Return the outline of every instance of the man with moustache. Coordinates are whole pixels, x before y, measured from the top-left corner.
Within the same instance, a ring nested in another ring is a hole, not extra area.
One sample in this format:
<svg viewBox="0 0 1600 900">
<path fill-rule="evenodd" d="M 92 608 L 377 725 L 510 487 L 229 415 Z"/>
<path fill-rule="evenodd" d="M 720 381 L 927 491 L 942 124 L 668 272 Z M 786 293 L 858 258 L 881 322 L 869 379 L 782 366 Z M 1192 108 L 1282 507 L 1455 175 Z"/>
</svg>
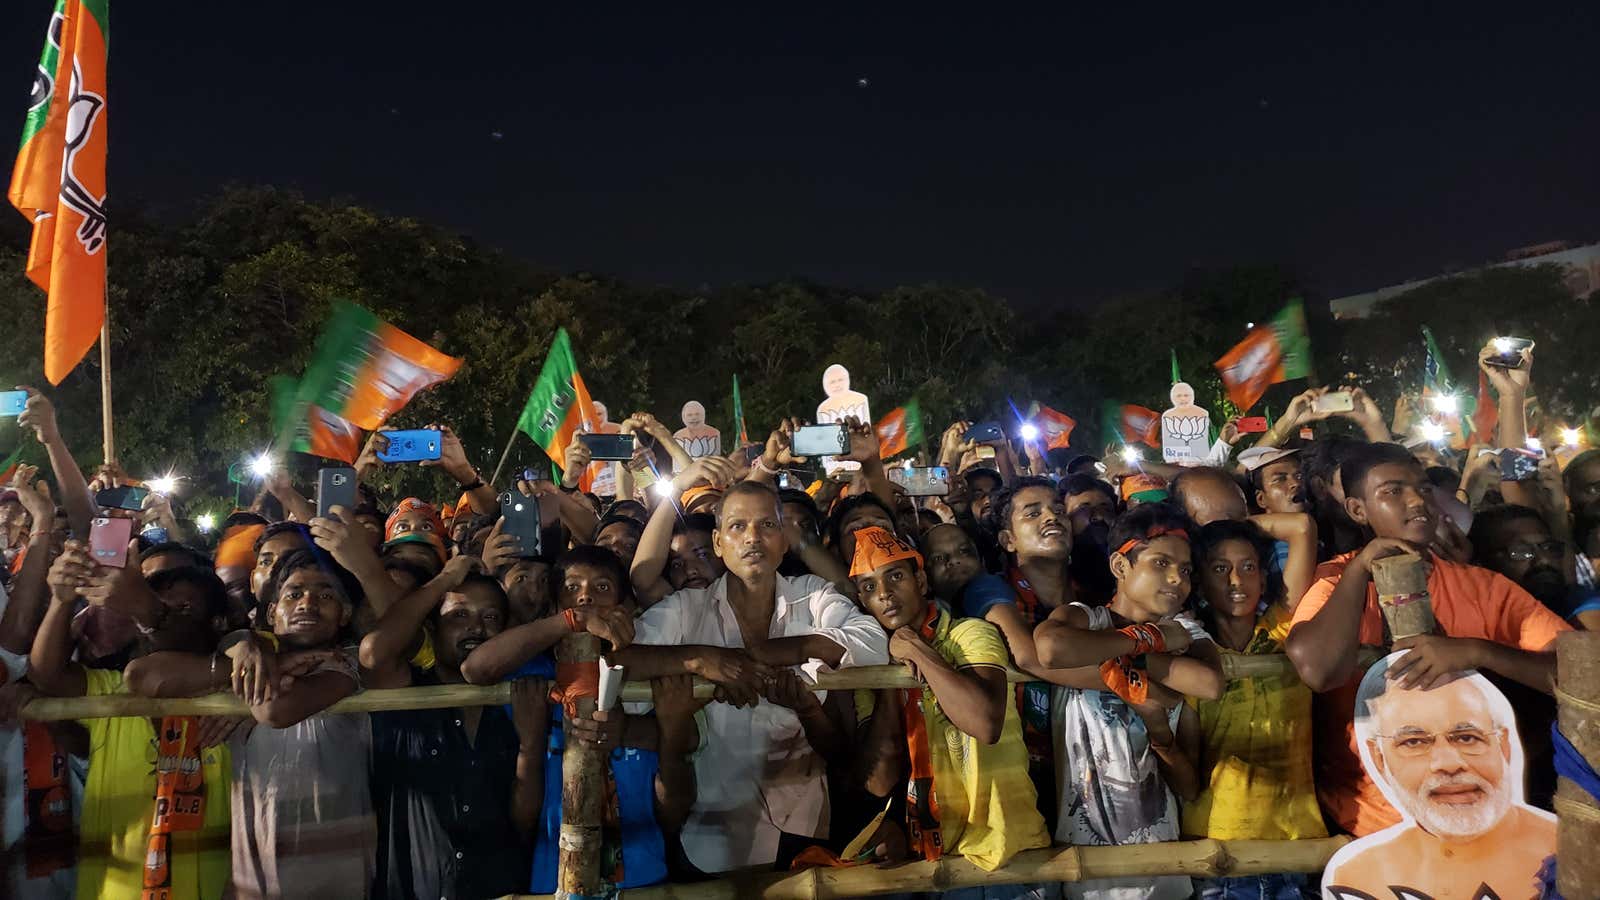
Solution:
<svg viewBox="0 0 1600 900">
<path fill-rule="evenodd" d="M 769 484 L 743 480 L 728 487 L 718 511 L 711 547 L 728 569 L 708 587 L 677 590 L 646 610 L 637 622 L 634 643 L 607 660 L 626 667 L 630 681 L 693 673 L 717 684 L 719 702 L 705 706 L 700 750 L 694 757 L 696 794 L 680 835 L 689 862 L 703 872 L 716 873 L 754 866 L 769 867 L 780 857 L 780 838 L 827 838 L 831 814 L 824 762 L 808 738 L 821 705 L 806 704 L 804 713 L 788 705 L 777 670 L 796 667 L 808 678 L 827 668 L 888 663 L 887 638 L 880 626 L 826 580 L 811 574 L 788 579 L 777 572 L 787 547 L 779 495 Z"/>
<path fill-rule="evenodd" d="M 1388 667 L 1382 662 L 1366 673 L 1358 694 L 1357 732 L 1364 745 L 1367 768 L 1407 817 L 1399 824 L 1348 846 L 1332 860 L 1324 879 L 1324 895 L 1339 900 L 1424 897 L 1526 897 L 1545 859 L 1556 851 L 1556 821 L 1520 802 L 1521 771 L 1514 747 L 1517 735 L 1510 727 L 1510 706 L 1481 675 L 1469 675 L 1432 690 L 1408 689 L 1390 677 Z"/>
</svg>

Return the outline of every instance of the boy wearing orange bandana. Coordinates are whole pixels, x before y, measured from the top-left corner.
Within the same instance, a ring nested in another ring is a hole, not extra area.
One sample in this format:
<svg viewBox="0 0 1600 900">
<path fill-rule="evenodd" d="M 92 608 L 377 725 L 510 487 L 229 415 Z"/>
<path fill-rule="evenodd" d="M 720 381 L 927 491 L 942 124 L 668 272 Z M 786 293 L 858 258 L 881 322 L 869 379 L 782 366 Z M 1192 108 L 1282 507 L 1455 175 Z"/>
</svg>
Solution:
<svg viewBox="0 0 1600 900">
<path fill-rule="evenodd" d="M 862 722 L 861 776 L 868 791 L 881 798 L 905 792 L 904 811 L 894 802 L 873 844 L 884 843 L 887 855 L 898 856 L 902 844 L 910 857 L 933 860 L 947 853 L 963 856 L 984 870 L 998 870 L 1020 851 L 1051 844 L 1028 773 L 1019 717 L 1006 686 L 1007 651 L 996 627 L 980 619 L 954 619 L 930 600 L 921 555 L 882 527 L 870 526 L 857 531 L 851 572 L 861 606 L 890 634 L 889 655 L 905 664 L 927 687 L 857 692 L 857 713 Z M 1005 885 L 944 894 L 988 900 L 1055 897 L 1055 885 Z"/>
<path fill-rule="evenodd" d="M 1074 603 L 1057 607 L 1035 633 L 1040 661 L 1053 668 L 1075 668 L 1086 676 L 1085 686 L 1055 689 L 1051 717 L 1060 798 L 1056 840 L 1074 845 L 1113 846 L 1171 841 L 1179 838 L 1178 797 L 1191 801 L 1199 792 L 1200 723 L 1193 709 L 1182 702 L 1184 694 L 1216 700 L 1224 688 L 1218 651 L 1197 621 L 1181 611 L 1189 597 L 1193 567 L 1183 514 L 1167 503 L 1141 504 L 1118 519 L 1111 532 L 1109 565 L 1118 589 L 1109 606 L 1093 608 Z M 1144 879 L 1102 879 L 1065 885 L 1064 894 L 1073 900 L 1176 900 L 1192 896 L 1189 877 L 1166 876 Z"/>
</svg>

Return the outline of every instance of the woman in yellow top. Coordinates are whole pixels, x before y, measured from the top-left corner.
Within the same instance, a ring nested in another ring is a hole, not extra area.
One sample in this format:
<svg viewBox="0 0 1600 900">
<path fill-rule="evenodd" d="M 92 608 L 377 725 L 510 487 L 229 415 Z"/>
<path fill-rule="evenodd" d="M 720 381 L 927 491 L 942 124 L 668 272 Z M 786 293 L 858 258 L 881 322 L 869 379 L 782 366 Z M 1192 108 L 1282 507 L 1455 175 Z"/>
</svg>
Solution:
<svg viewBox="0 0 1600 900">
<path fill-rule="evenodd" d="M 1292 674 L 1230 680 L 1220 700 L 1191 700 L 1201 719 L 1203 742 L 1200 771 L 1206 774 L 1206 784 L 1198 798 L 1183 809 L 1184 834 L 1221 839 L 1298 839 L 1327 836 L 1316 798 L 1312 772 L 1311 691 Z M 1282 600 L 1283 584 L 1266 570 L 1274 555 L 1273 540 L 1254 523 L 1223 520 L 1206 525 L 1198 532 L 1194 544 L 1203 621 L 1223 654 L 1281 654 L 1291 615 Z M 1197 896 L 1206 900 L 1276 900 L 1281 897 L 1299 898 L 1304 875 L 1279 874 L 1197 881 Z"/>
</svg>

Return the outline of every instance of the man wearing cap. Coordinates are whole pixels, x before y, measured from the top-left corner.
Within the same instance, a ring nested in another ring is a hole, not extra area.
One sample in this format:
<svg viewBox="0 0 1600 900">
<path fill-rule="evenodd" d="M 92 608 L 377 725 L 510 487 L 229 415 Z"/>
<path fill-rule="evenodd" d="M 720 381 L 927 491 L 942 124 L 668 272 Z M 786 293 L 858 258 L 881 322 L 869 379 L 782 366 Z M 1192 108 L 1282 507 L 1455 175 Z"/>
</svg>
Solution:
<svg viewBox="0 0 1600 900">
<path fill-rule="evenodd" d="M 1049 846 L 1050 838 L 1037 806 L 1018 714 L 1009 699 L 1006 678 L 1009 655 L 997 627 L 978 619 L 955 619 L 929 600 L 922 556 L 887 530 L 873 526 L 858 530 L 850 576 L 856 585 L 859 604 L 890 634 L 889 656 L 903 663 L 926 687 L 855 692 L 866 790 L 883 800 L 899 789 L 907 791 L 904 823 L 886 820 L 869 846 L 905 847 L 908 856 L 933 861 L 947 852 L 963 856 L 986 872 L 1002 867 L 1021 850 Z M 1007 886 L 956 892 L 959 896 L 985 900 L 1056 896 L 1044 886 Z"/>
<path fill-rule="evenodd" d="M 811 574 L 790 579 L 777 573 L 787 547 L 778 494 L 771 486 L 746 480 L 729 486 L 719 509 L 712 549 L 728 568 L 710 587 L 678 590 L 647 609 L 637 622 L 634 641 L 611 661 L 626 666 L 630 681 L 688 673 L 716 682 L 723 702 L 705 707 L 700 748 L 693 759 L 697 792 L 680 836 L 686 857 L 700 871 L 715 873 L 752 866 L 770 867 L 780 856 L 780 838 L 826 838 L 831 818 L 824 763 L 806 736 L 812 723 L 779 701 L 777 669 L 796 667 L 808 678 L 833 667 L 888 663 L 887 640 L 880 626 L 825 580 Z"/>
<path fill-rule="evenodd" d="M 1170 499 L 1166 481 L 1158 475 L 1144 472 L 1135 472 L 1122 478 L 1119 487 L 1120 494 L 1126 509 L 1131 509 L 1141 504 L 1161 502 Z"/>
</svg>

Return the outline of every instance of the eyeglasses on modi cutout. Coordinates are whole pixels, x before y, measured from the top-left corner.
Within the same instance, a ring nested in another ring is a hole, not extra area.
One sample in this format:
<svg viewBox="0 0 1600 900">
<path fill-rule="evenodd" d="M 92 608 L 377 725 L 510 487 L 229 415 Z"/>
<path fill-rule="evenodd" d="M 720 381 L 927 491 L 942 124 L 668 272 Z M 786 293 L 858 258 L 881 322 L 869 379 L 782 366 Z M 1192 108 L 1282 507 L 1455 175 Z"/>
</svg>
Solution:
<svg viewBox="0 0 1600 900">
<path fill-rule="evenodd" d="M 1395 754 L 1403 758 L 1414 759 L 1428 756 L 1433 752 L 1437 740 L 1441 738 L 1454 750 L 1464 756 L 1473 757 L 1488 754 L 1502 734 L 1501 730 L 1486 731 L 1476 727 L 1461 727 L 1444 732 L 1432 733 L 1416 729 L 1402 729 L 1399 734 L 1389 735 L 1374 732 L 1373 737 L 1384 739 Z"/>
</svg>

